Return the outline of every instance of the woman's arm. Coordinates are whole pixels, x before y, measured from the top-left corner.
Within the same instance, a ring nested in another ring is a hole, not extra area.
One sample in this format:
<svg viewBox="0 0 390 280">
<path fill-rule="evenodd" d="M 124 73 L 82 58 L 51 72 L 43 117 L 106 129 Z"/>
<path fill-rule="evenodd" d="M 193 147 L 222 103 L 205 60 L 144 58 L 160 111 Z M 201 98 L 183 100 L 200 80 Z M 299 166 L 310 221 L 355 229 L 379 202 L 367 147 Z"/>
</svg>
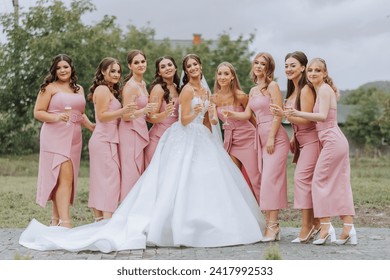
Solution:
<svg viewBox="0 0 390 280">
<path fill-rule="evenodd" d="M 181 108 L 181 122 L 184 126 L 192 122 L 198 115 L 198 114 L 202 112 L 202 107 L 200 104 L 196 104 L 192 113 L 191 111 L 191 103 L 193 96 L 193 92 L 191 88 L 187 86 L 185 86 L 182 91 L 179 97 Z"/>
<path fill-rule="evenodd" d="M 56 114 L 47 112 L 52 97 L 55 93 L 55 90 L 51 83 L 46 88 L 44 92 L 40 91 L 38 94 L 36 102 L 34 108 L 34 118 L 42 122 L 55 122 L 62 121 L 66 122 L 69 118 L 68 114 L 64 113 Z"/>
<path fill-rule="evenodd" d="M 108 122 L 117 119 L 121 117 L 125 114 L 127 114 L 131 113 L 131 112 L 134 107 L 130 104 L 126 104 L 123 108 L 113 111 L 108 111 L 111 98 L 112 94 L 107 86 L 101 86 L 103 85 L 96 87 L 94 94 L 94 100 L 96 111 L 96 115 L 99 121 L 102 122 Z"/>
<path fill-rule="evenodd" d="M 302 112 L 308 112 L 312 114 L 315 101 L 315 95 L 313 91 L 310 87 L 306 85 L 301 91 L 300 99 L 301 109 Z M 311 123 L 311 121 L 304 118 L 291 116 L 287 118 L 288 121 L 295 124 L 307 124 Z"/>
<path fill-rule="evenodd" d="M 319 111 L 318 113 L 308 112 L 299 111 L 293 108 L 287 108 L 286 112 L 286 116 L 290 117 L 290 116 L 303 118 L 310 121 L 314 121 L 321 122 L 326 120 L 328 115 L 329 109 L 330 109 L 332 94 L 336 99 L 334 91 L 329 87 L 331 86 L 322 85 L 319 89 L 317 93 L 317 98 L 319 98 L 320 105 L 319 107 Z"/>
<path fill-rule="evenodd" d="M 165 101 L 163 97 L 164 95 L 164 91 L 161 86 L 161 85 L 157 84 L 158 85 L 154 86 L 150 94 L 150 99 L 152 100 L 153 98 L 158 100 L 158 104 L 154 110 L 151 110 L 151 114 L 147 116 L 147 121 L 151 123 L 157 123 L 161 122 L 167 118 L 172 113 L 174 109 L 174 105 L 171 103 L 166 104 L 165 109 L 165 111 L 161 112 L 159 112 L 160 107 L 161 109 L 162 102 L 166 102 Z M 155 116 L 152 118 L 149 116 L 151 115 Z"/>
<path fill-rule="evenodd" d="M 280 127 L 281 123 L 282 117 L 277 115 L 274 115 L 274 117 L 271 128 L 268 135 L 268 139 L 266 145 L 267 153 L 271 155 L 274 151 L 275 138 L 276 134 Z M 273 82 L 270 83 L 268 87 L 268 91 L 273 101 L 273 104 L 278 105 L 276 106 L 282 107 L 282 94 L 279 87 L 277 83 L 273 81 Z"/>
</svg>

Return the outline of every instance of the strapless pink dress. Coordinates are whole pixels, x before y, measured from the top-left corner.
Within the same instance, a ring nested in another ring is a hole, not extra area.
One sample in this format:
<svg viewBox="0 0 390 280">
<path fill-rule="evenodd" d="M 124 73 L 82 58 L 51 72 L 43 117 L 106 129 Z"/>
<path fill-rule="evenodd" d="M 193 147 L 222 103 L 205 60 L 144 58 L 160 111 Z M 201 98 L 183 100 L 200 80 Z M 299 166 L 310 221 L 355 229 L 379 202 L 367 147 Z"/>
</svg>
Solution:
<svg viewBox="0 0 390 280">
<path fill-rule="evenodd" d="M 280 126 L 275 136 L 275 148 L 273 154 L 268 154 L 266 147 L 268 136 L 272 126 L 274 118 L 269 109 L 270 103 L 270 99 L 268 96 L 260 95 L 255 95 L 250 98 L 248 105 L 256 115 L 257 125 L 255 140 L 256 148 L 257 146 L 259 168 L 261 175 L 260 206 L 260 210 L 276 210 L 288 207 L 287 191 L 287 159 L 290 148 L 289 139 L 287 133 L 284 128 Z"/>
<path fill-rule="evenodd" d="M 88 207 L 107 212 L 114 212 L 118 206 L 120 190 L 120 165 L 118 153 L 118 145 L 119 141 L 118 132 L 118 121 L 117 119 L 107 122 L 100 122 L 96 116 L 96 126 L 89 141 L 90 171 L 90 183 Z M 115 111 L 121 108 L 121 104 L 117 99 L 113 98 L 109 105 L 109 111 Z"/>
<path fill-rule="evenodd" d="M 126 121 L 121 120 L 119 126 L 119 155 L 121 166 L 121 176 L 120 199 L 121 202 L 130 191 L 139 178 L 145 170 L 144 151 L 149 142 L 149 134 L 147 125 L 144 117 L 139 117 L 133 120 Z M 142 95 L 137 98 L 137 103 L 138 109 L 144 108 L 148 102 L 148 96 Z"/>
</svg>

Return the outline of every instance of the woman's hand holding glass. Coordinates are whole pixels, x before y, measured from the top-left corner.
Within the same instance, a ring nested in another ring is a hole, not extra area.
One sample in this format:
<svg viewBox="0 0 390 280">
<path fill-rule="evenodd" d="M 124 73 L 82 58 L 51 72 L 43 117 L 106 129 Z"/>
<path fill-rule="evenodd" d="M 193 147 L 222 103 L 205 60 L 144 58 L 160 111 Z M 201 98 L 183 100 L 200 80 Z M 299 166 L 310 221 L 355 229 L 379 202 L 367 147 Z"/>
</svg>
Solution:
<svg viewBox="0 0 390 280">
<path fill-rule="evenodd" d="M 72 107 L 70 106 L 65 106 L 64 110 L 67 117 L 66 124 L 66 126 L 69 126 L 71 123 L 71 119 Z"/>
<path fill-rule="evenodd" d="M 158 97 L 156 96 L 152 96 L 151 98 L 150 96 L 150 101 L 147 106 L 148 108 L 152 108 L 151 109 L 149 112 L 149 113 L 152 112 L 152 114 L 151 118 L 153 119 L 157 118 L 156 114 L 158 103 Z"/>
<path fill-rule="evenodd" d="M 167 118 L 169 116 L 175 117 L 174 110 L 175 112 L 175 109 L 173 101 L 172 102 L 170 101 L 166 106 L 165 110 Z"/>
<path fill-rule="evenodd" d="M 169 101 L 167 109 L 168 112 L 168 108 L 170 111 L 169 116 L 176 117 L 175 110 L 175 105 L 174 107 L 177 97 L 171 94 L 169 96 Z M 171 108 L 172 106 L 172 109 L 169 108 Z"/>
<path fill-rule="evenodd" d="M 228 121 L 228 119 L 231 113 L 231 111 L 226 108 L 229 105 L 225 104 L 221 110 L 221 112 L 225 120 L 224 119 L 223 126 L 231 124 Z"/>
</svg>

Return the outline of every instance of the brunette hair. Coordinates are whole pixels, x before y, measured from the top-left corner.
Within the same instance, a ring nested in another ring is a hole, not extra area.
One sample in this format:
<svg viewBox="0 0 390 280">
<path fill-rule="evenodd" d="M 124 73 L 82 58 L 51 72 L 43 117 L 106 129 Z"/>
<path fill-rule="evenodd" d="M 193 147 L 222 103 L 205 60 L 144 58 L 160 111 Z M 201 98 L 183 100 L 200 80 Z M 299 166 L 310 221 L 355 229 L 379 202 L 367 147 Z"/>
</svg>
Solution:
<svg viewBox="0 0 390 280">
<path fill-rule="evenodd" d="M 146 61 L 146 55 L 140 50 L 138 50 L 134 49 L 136 50 L 131 50 L 127 55 L 127 63 L 129 66 L 132 62 L 135 56 L 139 55 L 139 54 L 143 56 L 145 59 Z M 133 72 L 130 70 L 129 74 L 125 77 L 123 84 L 130 80 L 133 75 Z"/>
<path fill-rule="evenodd" d="M 111 69 L 114 64 L 118 64 L 121 72 L 122 70 L 121 65 L 117 59 L 110 57 L 105 57 L 99 64 L 99 65 L 96 70 L 92 86 L 89 89 L 88 100 L 91 101 L 93 100 L 93 95 L 95 90 L 98 86 L 103 85 L 107 86 L 116 98 L 120 97 L 119 96 L 119 90 L 120 88 L 119 83 L 113 85 L 113 87 L 108 86 L 108 85 L 104 78 L 103 73 L 104 72 L 108 70 L 106 69 Z"/>
<path fill-rule="evenodd" d="M 57 66 L 60 61 L 65 61 L 70 65 L 71 69 L 71 75 L 69 85 L 73 90 L 75 94 L 76 93 L 80 90 L 80 86 L 78 85 L 77 84 L 78 77 L 77 77 L 75 68 L 72 60 L 68 55 L 64 54 L 59 54 L 53 58 L 52 63 L 50 67 L 49 74 L 45 77 L 44 81 L 40 86 L 40 92 L 44 92 L 48 84 L 54 82 L 59 79 L 58 78 L 56 73 L 57 69 Z"/>
<path fill-rule="evenodd" d="M 301 65 L 305 67 L 305 69 L 300 78 L 298 82 L 297 94 L 296 98 L 295 105 L 298 110 L 301 110 L 301 105 L 300 98 L 302 89 L 307 85 L 311 88 L 314 94 L 315 95 L 316 95 L 315 91 L 311 83 L 307 81 L 307 79 L 305 73 L 308 61 L 307 57 L 303 52 L 299 51 L 294 51 L 296 52 L 288 53 L 285 58 L 285 62 L 288 58 L 295 58 L 299 63 Z M 287 89 L 286 98 L 290 97 L 294 91 L 295 90 L 295 86 L 292 80 L 287 80 Z"/>
<path fill-rule="evenodd" d="M 175 67 L 176 68 L 173 80 L 173 82 L 176 86 L 177 87 L 179 85 L 180 79 L 177 73 L 177 65 L 173 57 L 169 56 L 163 56 L 159 58 L 158 58 L 155 63 L 155 72 L 154 79 L 150 86 L 150 92 L 156 84 L 160 84 L 164 92 L 163 98 L 168 104 L 169 100 L 169 93 L 170 93 L 166 83 L 163 79 L 159 72 L 160 68 L 160 64 L 162 60 L 167 59 L 171 61 Z"/>
<path fill-rule="evenodd" d="M 202 65 L 201 60 L 199 56 L 195 54 L 187 54 L 187 55 L 183 57 L 182 64 L 182 69 L 184 74 L 182 78 L 182 86 L 180 90 L 180 92 L 189 81 L 189 79 L 186 72 L 186 65 L 189 59 L 193 59 L 198 62 L 200 66 Z M 202 73 L 201 76 L 202 78 Z"/>
</svg>

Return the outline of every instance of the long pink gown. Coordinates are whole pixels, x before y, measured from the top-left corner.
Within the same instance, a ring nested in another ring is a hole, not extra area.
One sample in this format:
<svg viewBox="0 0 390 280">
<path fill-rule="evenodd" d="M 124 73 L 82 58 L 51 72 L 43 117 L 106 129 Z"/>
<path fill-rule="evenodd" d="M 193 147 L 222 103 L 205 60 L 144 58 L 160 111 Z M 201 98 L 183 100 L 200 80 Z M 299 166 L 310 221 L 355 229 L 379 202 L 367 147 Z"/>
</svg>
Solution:
<svg viewBox="0 0 390 280">
<path fill-rule="evenodd" d="M 173 116 L 169 116 L 162 121 L 158 123 L 153 124 L 153 125 L 149 131 L 149 144 L 146 146 L 145 151 L 145 169 L 147 168 L 152 158 L 159 141 L 162 136 L 166 130 L 168 128 L 175 122 L 178 120 L 178 113 L 179 103 L 177 99 L 175 102 L 175 108 Z M 161 104 L 160 111 L 161 112 L 165 111 L 166 104 L 167 103 L 163 100 Z"/>
<path fill-rule="evenodd" d="M 299 149 L 300 151 L 298 161 L 297 160 L 294 176 L 294 208 L 299 209 L 313 209 L 312 190 L 312 182 L 314 170 L 321 150 L 315 123 L 313 122 L 309 124 L 292 124 L 294 134 L 299 144 Z"/>
<path fill-rule="evenodd" d="M 149 134 L 147 124 L 144 116 L 128 121 L 121 120 L 119 126 L 119 155 L 121 166 L 121 172 L 120 203 L 125 198 L 144 171 L 145 169 L 144 150 L 149 142 Z M 148 102 L 148 96 L 142 95 L 137 98 L 137 103 L 138 109 L 144 108 Z"/>
<path fill-rule="evenodd" d="M 349 145 L 346 138 L 338 126 L 337 121 L 337 110 L 330 107 L 326 121 L 322 122 L 317 122 L 316 127 L 322 148 L 314 171 L 312 188 L 314 209 L 314 216 L 319 218 L 326 217 L 349 215 L 355 215 L 352 191 L 350 179 Z M 319 112 L 319 103 L 317 97 L 313 112 Z"/>
<path fill-rule="evenodd" d="M 96 107 L 95 112 L 96 126 L 89 141 L 90 171 L 90 183 L 88 207 L 107 212 L 114 212 L 118 206 L 120 191 L 120 165 L 118 153 L 118 145 L 119 141 L 118 130 L 118 121 L 117 119 L 107 122 L 100 122 L 96 115 Z M 120 102 L 114 97 L 110 102 L 108 111 L 115 111 L 121 108 Z"/>
<path fill-rule="evenodd" d="M 224 147 L 228 154 L 233 156 L 241 162 L 249 178 L 251 188 L 258 203 L 260 199 L 260 193 L 261 175 L 258 166 L 258 159 L 255 147 L 255 140 L 256 129 L 249 120 L 245 121 L 236 120 L 232 119 L 228 119 L 228 125 L 224 125 Z M 222 121 L 226 121 L 221 111 L 223 109 L 234 111 L 243 112 L 244 108 L 241 106 L 237 107 L 231 106 L 220 106 L 218 109 L 218 116 Z"/>
<path fill-rule="evenodd" d="M 83 120 L 82 114 L 84 113 L 86 101 L 84 95 L 80 94 L 67 93 L 63 92 L 58 92 L 52 96 L 50 103 L 48 107 L 48 112 L 56 114 L 64 113 L 64 108 L 71 105 L 72 109 L 70 122 L 66 123 L 62 121 L 58 122 L 44 122 L 41 128 L 40 137 L 40 144 L 39 165 L 36 201 L 40 206 L 45 207 L 48 200 L 52 200 L 52 193 L 57 183 L 61 165 L 70 159 L 73 167 L 73 188 L 70 202 L 73 204 L 75 195 L 77 188 L 77 181 L 80 163 L 82 144 L 81 124 Z"/>
<path fill-rule="evenodd" d="M 255 142 L 258 154 L 258 162 L 261 175 L 260 206 L 260 210 L 276 210 L 284 208 L 287 208 L 288 203 L 287 192 L 287 159 L 289 151 L 289 139 L 287 133 L 281 125 L 275 135 L 274 150 L 273 154 L 268 154 L 266 147 L 269 133 L 273 123 L 273 116 L 269 109 L 270 103 L 270 98 L 261 94 L 258 94 L 251 97 L 248 104 L 256 116 L 257 126 L 255 138 Z"/>
</svg>

